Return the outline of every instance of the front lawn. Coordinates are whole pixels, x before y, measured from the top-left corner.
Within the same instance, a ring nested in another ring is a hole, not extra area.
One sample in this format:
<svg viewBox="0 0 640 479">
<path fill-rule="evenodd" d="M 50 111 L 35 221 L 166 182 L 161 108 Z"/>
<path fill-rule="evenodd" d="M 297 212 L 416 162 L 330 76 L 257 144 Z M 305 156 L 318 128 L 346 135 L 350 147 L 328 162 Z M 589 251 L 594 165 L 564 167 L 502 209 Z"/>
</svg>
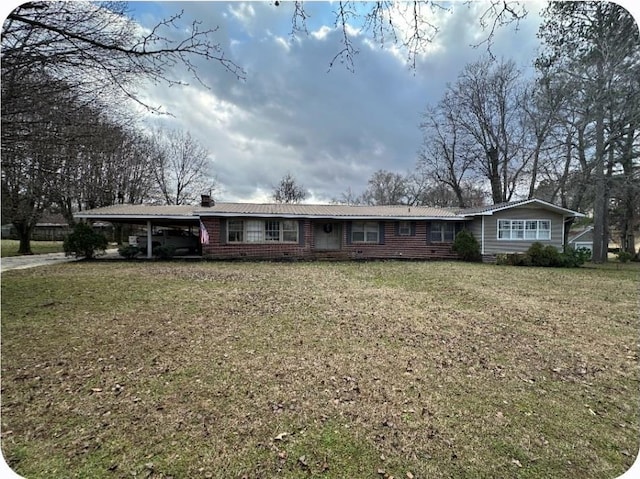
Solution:
<svg viewBox="0 0 640 479">
<path fill-rule="evenodd" d="M 62 241 L 31 241 L 31 246 L 33 254 L 55 253 L 60 252 L 64 252 Z M 18 240 L 13 240 L 3 239 L 0 243 L 0 257 L 18 256 L 19 242 Z"/>
<path fill-rule="evenodd" d="M 640 432 L 638 366 L 638 268 L 541 269 L 444 262 L 261 263 L 257 262 L 162 262 L 134 263 L 97 261 L 5 272 L 2 276 L 2 449 L 6 462 L 27 478 L 75 477 L 364 478 L 486 477 L 615 478 L 629 468 L 638 452 Z"/>
</svg>

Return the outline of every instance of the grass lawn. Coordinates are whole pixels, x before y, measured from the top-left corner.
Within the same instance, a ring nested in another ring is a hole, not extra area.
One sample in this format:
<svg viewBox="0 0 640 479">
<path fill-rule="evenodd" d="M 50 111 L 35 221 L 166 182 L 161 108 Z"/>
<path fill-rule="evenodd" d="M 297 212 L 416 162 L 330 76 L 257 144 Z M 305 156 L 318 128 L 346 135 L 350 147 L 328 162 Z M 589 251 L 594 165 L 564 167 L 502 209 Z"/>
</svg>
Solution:
<svg viewBox="0 0 640 479">
<path fill-rule="evenodd" d="M 8 464 L 23 477 L 284 478 L 398 478 L 614 478 L 629 469 L 638 451 L 640 434 L 638 268 L 560 270 L 439 262 L 265 263 L 105 262 L 96 261 L 6 272 L 2 277 L 2 451 Z"/>
<path fill-rule="evenodd" d="M 34 254 L 52 253 L 63 252 L 63 241 L 31 241 L 31 247 Z M 20 241 L 4 239 L 0 241 L 0 257 L 18 256 L 19 242 Z"/>
</svg>

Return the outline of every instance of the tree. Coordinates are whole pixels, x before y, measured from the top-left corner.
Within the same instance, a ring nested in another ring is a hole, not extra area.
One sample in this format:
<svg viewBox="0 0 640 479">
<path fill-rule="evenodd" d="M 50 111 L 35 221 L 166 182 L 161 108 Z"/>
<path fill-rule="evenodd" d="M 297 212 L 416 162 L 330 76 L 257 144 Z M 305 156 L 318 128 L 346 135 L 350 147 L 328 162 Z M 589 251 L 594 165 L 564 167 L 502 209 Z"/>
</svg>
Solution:
<svg viewBox="0 0 640 479">
<path fill-rule="evenodd" d="M 28 72 L 37 71 L 73 86 L 78 93 L 82 92 L 87 98 L 104 98 L 105 94 L 123 96 L 145 104 L 136 94 L 135 87 L 141 79 L 155 83 L 180 84 L 181 80 L 171 77 L 169 72 L 177 65 L 182 65 L 199 82 L 195 59 L 213 60 L 239 78 L 244 76 L 244 71 L 224 55 L 219 44 L 212 41 L 215 30 L 201 30 L 201 22 L 194 22 L 186 29 L 182 24 L 182 12 L 162 21 L 148 31 L 144 31 L 131 19 L 125 2 L 94 2 L 36 1 L 22 4 L 8 15 L 2 29 L 2 72 L 3 80 L 24 76 Z M 184 37 L 171 41 L 170 30 L 177 28 L 187 32 Z"/>
<path fill-rule="evenodd" d="M 2 183 L 2 218 L 13 222 L 20 236 L 20 253 L 29 255 L 31 231 L 43 210 L 53 203 L 62 204 L 69 218 L 72 200 L 99 205 L 111 202 L 108 198 L 88 197 L 84 194 L 124 198 L 126 185 L 141 190 L 136 194 L 129 188 L 129 196 L 138 198 L 146 189 L 140 168 L 133 168 L 136 180 L 116 178 L 120 170 L 112 161 L 116 154 L 115 149 L 91 156 L 92 149 L 82 135 L 100 133 L 81 126 L 92 123 L 96 115 L 103 118 L 108 108 L 114 125 L 114 106 L 126 99 L 145 105 L 135 91 L 141 80 L 172 85 L 182 82 L 169 74 L 176 65 L 184 66 L 199 82 L 195 59 L 215 61 L 240 79 L 244 74 L 243 70 L 226 57 L 218 44 L 211 41 L 215 30 L 201 30 L 198 22 L 192 23 L 182 38 L 171 41 L 169 30 L 180 26 L 182 14 L 173 15 L 145 33 L 129 18 L 126 4 L 121 2 L 26 2 L 9 14 L 2 27 Z M 82 183 L 74 182 L 79 165 L 87 165 L 82 181 L 91 173 L 94 179 L 105 172 L 103 168 L 112 165 L 107 174 L 109 181 L 120 181 L 121 189 L 112 185 L 103 192 L 99 185 L 87 183 L 88 190 L 83 192 L 76 189 Z M 87 157 L 102 158 L 102 163 L 86 163 Z"/>
<path fill-rule="evenodd" d="M 336 2 L 334 12 L 334 25 L 341 34 L 341 46 L 330 62 L 330 69 L 337 62 L 344 65 L 350 72 L 355 70 L 354 58 L 359 52 L 352 40 L 354 30 L 359 28 L 360 32 L 370 35 L 382 48 L 391 44 L 406 53 L 407 63 L 415 69 L 417 57 L 431 45 L 439 31 L 438 25 L 430 20 L 434 11 L 450 11 L 456 8 L 471 8 L 473 1 L 457 4 L 430 0 L 407 2 L 381 1 L 375 2 L 347 1 Z M 486 34 L 484 38 L 479 40 L 475 46 L 486 45 L 488 53 L 493 56 L 491 52 L 494 36 L 498 28 L 514 23 L 517 25 L 528 13 L 523 2 L 507 0 L 491 0 L 480 14 L 478 20 L 479 25 Z M 285 2 L 292 6 L 292 35 L 309 33 L 305 22 L 309 16 L 305 10 L 303 1 Z M 274 5 L 279 6 L 281 2 L 275 1 Z"/>
<path fill-rule="evenodd" d="M 289 173 L 280 180 L 278 185 L 274 187 L 272 197 L 275 202 L 289 204 L 301 203 L 306 198 L 307 193 L 303 186 L 297 183 L 296 179 Z"/>
<path fill-rule="evenodd" d="M 362 197 L 364 204 L 375 205 L 398 205 L 407 203 L 407 179 L 401 174 L 383 170 L 378 170 L 372 174 L 368 181 L 368 186 Z"/>
<path fill-rule="evenodd" d="M 591 170 L 594 187 L 594 232 L 593 261 L 598 263 L 607 261 L 609 232 L 609 211 L 611 191 L 611 180 L 617 167 L 620 151 L 627 151 L 621 157 L 636 156 L 633 152 L 638 150 L 635 130 L 640 113 L 640 92 L 637 79 L 640 72 L 640 46 L 637 24 L 625 9 L 614 3 L 590 2 L 553 2 L 543 12 L 545 19 L 540 28 L 540 35 L 545 47 L 537 62 L 538 66 L 547 69 L 558 77 L 570 79 L 574 93 L 582 102 L 580 110 L 581 128 L 577 131 L 581 138 L 582 144 L 578 154 L 584 157 Z M 624 138 L 632 143 L 627 147 Z M 632 167 L 621 171 L 632 172 Z"/>
<path fill-rule="evenodd" d="M 423 172 L 422 177 L 430 177 L 438 183 L 446 185 L 455 195 L 457 206 L 462 207 L 468 206 L 463 192 L 465 180 L 471 174 L 475 159 L 469 139 L 461 128 L 461 122 L 458 116 L 459 111 L 452 91 L 448 91 L 436 107 L 428 108 L 423 115 L 423 120 L 420 126 L 423 132 L 423 143 L 419 152 L 418 169 Z"/>
<path fill-rule="evenodd" d="M 455 83 L 449 86 L 441 101 L 435 106 L 429 107 L 424 114 L 421 126 L 424 136 L 423 144 L 419 154 L 419 166 L 436 181 L 447 185 L 456 197 L 458 206 L 464 207 L 468 203 L 462 191 L 482 178 L 488 183 L 492 201 L 496 204 L 510 201 L 521 183 L 529 172 L 528 168 L 543 144 L 551 120 L 545 119 L 547 124 L 539 127 L 535 121 L 529 121 L 534 115 L 530 110 L 528 119 L 526 115 L 526 85 L 520 78 L 520 74 L 512 61 L 493 62 L 488 58 L 465 66 Z M 532 136 L 537 140 L 533 146 L 530 141 Z"/>
<path fill-rule="evenodd" d="M 211 160 L 209 151 L 187 132 L 172 130 L 174 131 L 158 131 L 154 139 L 154 148 L 151 162 L 156 185 L 161 199 L 165 204 L 172 205 L 188 204 L 194 201 L 204 192 L 210 193 L 215 184 L 213 177 Z"/>
</svg>

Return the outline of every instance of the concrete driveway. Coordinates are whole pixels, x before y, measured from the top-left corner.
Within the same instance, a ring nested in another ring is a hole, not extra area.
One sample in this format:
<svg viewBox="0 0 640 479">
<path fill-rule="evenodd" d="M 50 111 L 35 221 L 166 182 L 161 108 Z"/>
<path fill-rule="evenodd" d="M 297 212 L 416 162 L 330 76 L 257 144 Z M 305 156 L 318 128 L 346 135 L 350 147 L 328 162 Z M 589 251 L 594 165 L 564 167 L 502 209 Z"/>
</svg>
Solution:
<svg viewBox="0 0 640 479">
<path fill-rule="evenodd" d="M 46 253 L 48 254 L 43 254 L 19 256 L 0 258 L 0 271 L 3 272 L 15 269 L 23 269 L 49 265 L 77 261 L 78 259 L 73 256 L 67 256 L 63 253 Z M 106 256 L 117 254 L 117 250 L 106 250 Z"/>
</svg>

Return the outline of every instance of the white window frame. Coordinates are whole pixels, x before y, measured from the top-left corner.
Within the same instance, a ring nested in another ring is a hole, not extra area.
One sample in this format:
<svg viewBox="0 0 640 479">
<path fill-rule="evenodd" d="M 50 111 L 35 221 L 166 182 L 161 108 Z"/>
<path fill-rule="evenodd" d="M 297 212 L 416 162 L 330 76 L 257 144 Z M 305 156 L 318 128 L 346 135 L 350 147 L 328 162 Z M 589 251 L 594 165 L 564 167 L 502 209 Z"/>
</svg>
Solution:
<svg viewBox="0 0 640 479">
<path fill-rule="evenodd" d="M 352 223 L 351 232 L 351 243 L 379 244 L 380 225 L 376 222 L 357 221 Z M 356 234 L 358 235 L 362 234 L 361 238 L 356 239 Z"/>
<path fill-rule="evenodd" d="M 248 219 L 250 220 L 229 220 L 227 224 L 227 242 L 234 244 L 268 244 L 273 243 L 296 244 L 299 242 L 299 226 L 298 221 L 294 220 L 269 219 L 263 220 Z"/>
<path fill-rule="evenodd" d="M 551 233 L 552 221 L 549 219 L 498 219 L 496 236 L 498 241 L 551 241 Z"/>
</svg>

